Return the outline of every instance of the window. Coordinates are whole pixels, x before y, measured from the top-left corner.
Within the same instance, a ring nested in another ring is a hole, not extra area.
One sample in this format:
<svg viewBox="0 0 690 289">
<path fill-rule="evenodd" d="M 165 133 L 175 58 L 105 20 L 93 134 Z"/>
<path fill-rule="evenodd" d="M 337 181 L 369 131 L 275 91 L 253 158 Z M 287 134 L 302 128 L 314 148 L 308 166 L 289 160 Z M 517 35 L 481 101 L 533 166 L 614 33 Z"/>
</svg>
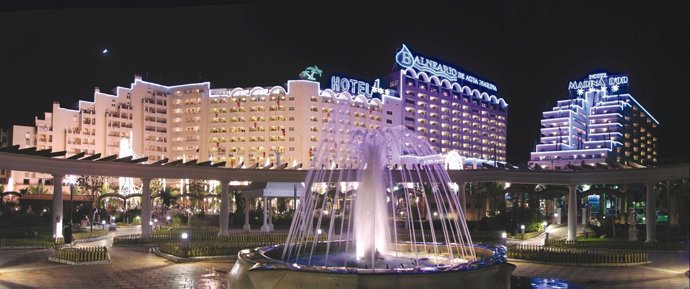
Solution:
<svg viewBox="0 0 690 289">
<path fill-rule="evenodd" d="M 294 111 L 294 107 L 289 107 L 288 110 L 290 111 Z"/>
<path fill-rule="evenodd" d="M 388 119 L 387 118 L 386 123 L 391 124 L 392 124 L 392 120 Z"/>
<path fill-rule="evenodd" d="M 387 113 L 386 111 L 387 115 L 392 115 L 393 114 L 392 111 L 387 111 Z"/>
</svg>

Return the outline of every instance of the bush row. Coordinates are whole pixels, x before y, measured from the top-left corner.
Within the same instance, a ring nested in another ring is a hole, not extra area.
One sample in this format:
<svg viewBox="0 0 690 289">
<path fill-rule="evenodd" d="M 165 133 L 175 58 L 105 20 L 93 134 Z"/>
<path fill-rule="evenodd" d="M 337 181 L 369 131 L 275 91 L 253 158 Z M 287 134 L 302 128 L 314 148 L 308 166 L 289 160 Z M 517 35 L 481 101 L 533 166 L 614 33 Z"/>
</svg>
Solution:
<svg viewBox="0 0 690 289">
<path fill-rule="evenodd" d="M 56 244 L 55 239 L 49 238 L 0 238 L 0 247 L 44 247 L 46 248 L 51 247 Z M 64 240 L 59 238 L 57 244 L 63 244 Z"/>
<path fill-rule="evenodd" d="M 536 245 L 524 245 L 520 244 L 508 248 L 508 257 L 514 259 L 520 259 L 536 261 L 563 263 L 590 264 L 619 264 L 640 263 L 649 261 L 648 253 L 643 251 L 617 251 L 598 249 L 586 249 L 547 247 Z"/>
<path fill-rule="evenodd" d="M 51 256 L 55 258 L 75 262 L 86 262 L 103 261 L 109 259 L 106 247 L 102 246 L 100 247 L 91 247 L 69 248 L 62 248 L 56 249 L 54 254 Z"/>
<path fill-rule="evenodd" d="M 688 244 L 683 242 L 669 242 L 671 243 L 661 242 L 647 243 L 640 241 L 609 240 L 604 239 L 602 240 L 581 240 L 576 241 L 558 240 L 549 240 L 546 246 L 574 248 L 604 248 L 609 249 L 632 250 L 649 250 L 672 251 L 688 251 Z"/>
<path fill-rule="evenodd" d="M 246 248 L 249 246 L 238 246 L 238 244 L 191 244 L 188 248 L 175 243 L 165 243 L 160 246 L 160 251 L 169 254 L 179 257 L 189 257 L 212 256 L 234 256 L 241 250 Z"/>
<path fill-rule="evenodd" d="M 251 233 L 233 234 L 226 236 L 218 236 L 214 234 L 202 234 L 188 235 L 192 243 L 201 243 L 199 242 L 214 243 L 250 244 L 253 246 L 260 246 L 284 243 L 287 237 L 287 233 L 273 233 L 249 232 Z M 181 240 L 180 234 L 153 234 L 153 235 L 146 237 L 139 235 L 130 235 L 118 236 L 114 238 L 113 245 L 157 245 L 165 243 L 175 243 Z"/>
</svg>

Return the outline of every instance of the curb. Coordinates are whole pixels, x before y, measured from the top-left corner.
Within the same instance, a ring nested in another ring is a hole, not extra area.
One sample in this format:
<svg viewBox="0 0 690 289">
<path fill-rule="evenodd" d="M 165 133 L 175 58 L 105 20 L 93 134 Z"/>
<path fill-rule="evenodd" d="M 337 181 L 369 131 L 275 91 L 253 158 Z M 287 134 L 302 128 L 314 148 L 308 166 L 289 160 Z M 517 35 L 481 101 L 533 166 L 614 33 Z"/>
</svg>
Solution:
<svg viewBox="0 0 690 289">
<path fill-rule="evenodd" d="M 515 259 L 509 258 L 508 261 L 511 262 L 522 262 L 527 263 L 544 264 L 548 265 L 571 266 L 575 266 L 598 267 L 612 267 L 610 266 L 620 267 L 637 266 L 641 265 L 650 264 L 651 261 L 644 262 L 628 263 L 565 263 L 553 262 L 537 261 L 522 259 Z"/>
<path fill-rule="evenodd" d="M 107 260 L 103 260 L 86 262 L 76 262 L 57 258 L 53 257 L 52 256 L 48 258 L 49 261 L 58 263 L 62 263 L 70 265 L 92 265 L 103 264 L 107 264 L 111 263 L 110 255 L 109 254 L 107 255 L 108 259 Z"/>
<path fill-rule="evenodd" d="M 176 263 L 194 262 L 201 261 L 214 261 L 218 260 L 227 261 L 235 261 L 237 256 L 227 256 L 229 255 L 221 256 L 214 256 L 192 257 L 180 257 L 169 254 L 162 252 L 156 247 L 154 248 L 150 248 L 150 252 L 158 256 L 166 259 Z"/>
</svg>

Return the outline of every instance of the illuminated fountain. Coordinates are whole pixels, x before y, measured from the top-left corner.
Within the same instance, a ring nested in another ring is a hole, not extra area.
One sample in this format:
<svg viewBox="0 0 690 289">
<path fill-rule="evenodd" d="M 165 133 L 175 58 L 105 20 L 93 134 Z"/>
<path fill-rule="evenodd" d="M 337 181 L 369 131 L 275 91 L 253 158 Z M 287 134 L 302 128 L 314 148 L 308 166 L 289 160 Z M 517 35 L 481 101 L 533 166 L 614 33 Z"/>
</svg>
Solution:
<svg viewBox="0 0 690 289">
<path fill-rule="evenodd" d="M 404 127 L 369 130 L 354 130 L 343 127 L 329 127 L 324 130 L 305 182 L 305 195 L 295 214 L 285 244 L 242 250 L 230 274 L 230 288 L 488 288 L 510 288 L 510 275 L 515 267 L 507 263 L 504 250 L 473 245 L 457 194 L 458 186 L 451 181 L 446 171 L 444 158 L 433 151 L 428 143 Z"/>
</svg>

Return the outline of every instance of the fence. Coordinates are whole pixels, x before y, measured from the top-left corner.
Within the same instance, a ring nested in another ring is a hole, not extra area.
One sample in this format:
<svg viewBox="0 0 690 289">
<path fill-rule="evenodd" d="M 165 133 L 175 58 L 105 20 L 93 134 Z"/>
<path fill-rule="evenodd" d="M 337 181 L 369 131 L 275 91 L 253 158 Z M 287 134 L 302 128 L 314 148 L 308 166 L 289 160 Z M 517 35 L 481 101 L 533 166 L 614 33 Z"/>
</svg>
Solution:
<svg viewBox="0 0 690 289">
<path fill-rule="evenodd" d="M 471 238 L 473 243 L 484 242 L 494 242 L 502 240 L 501 235 L 504 231 L 475 231 L 470 233 Z M 423 240 L 427 242 L 432 242 L 432 236 L 429 231 L 425 231 L 423 235 L 421 232 L 415 232 L 414 237 L 417 242 L 421 242 Z M 404 233 L 398 232 L 397 237 L 398 241 L 407 242 L 412 241 L 411 235 L 408 233 Z M 443 232 L 438 231 L 435 233 L 437 240 L 445 239 Z"/>
<path fill-rule="evenodd" d="M 663 243 L 659 242 L 649 243 L 635 241 L 611 240 L 602 239 L 600 240 L 586 240 L 578 241 L 556 240 L 549 240 L 546 245 L 556 247 L 579 248 L 603 248 L 608 249 L 631 250 L 648 250 L 671 251 L 688 251 L 688 244 L 684 242 Z"/>
<path fill-rule="evenodd" d="M 54 255 L 53 253 L 52 258 L 74 262 L 80 263 L 84 262 L 88 262 L 105 261 L 109 259 L 107 248 L 102 246 L 103 247 L 91 247 L 69 248 L 64 248 L 56 249 Z"/>
<path fill-rule="evenodd" d="M 247 247 L 239 244 L 192 244 L 187 248 L 183 247 L 176 243 L 167 243 L 160 246 L 160 250 L 162 252 L 180 257 L 188 257 L 211 256 L 235 256 L 240 250 L 248 248 Z"/>
<path fill-rule="evenodd" d="M 537 261 L 563 263 L 586 264 L 619 264 L 642 263 L 649 262 L 648 253 L 643 251 L 627 251 L 596 249 L 582 249 L 554 247 L 547 247 L 536 245 L 523 245 L 522 244 L 512 246 L 508 248 L 508 257 L 514 259 L 520 259 Z"/>
<path fill-rule="evenodd" d="M 0 247 L 44 247 L 46 248 L 51 247 L 56 244 L 55 240 L 51 238 L 0 238 Z M 64 240 L 59 238 L 57 244 L 64 244 Z"/>
<path fill-rule="evenodd" d="M 218 236 L 214 234 L 205 234 L 189 235 L 190 241 L 194 243 L 212 243 L 243 244 L 244 248 L 285 243 L 287 237 L 287 233 L 276 233 L 250 232 L 249 233 L 233 234 L 226 236 Z M 114 237 L 113 245 L 159 245 L 165 243 L 175 243 L 179 242 L 181 238 L 180 234 L 154 234 L 149 237 L 144 237 L 140 235 L 127 235 Z"/>
</svg>

